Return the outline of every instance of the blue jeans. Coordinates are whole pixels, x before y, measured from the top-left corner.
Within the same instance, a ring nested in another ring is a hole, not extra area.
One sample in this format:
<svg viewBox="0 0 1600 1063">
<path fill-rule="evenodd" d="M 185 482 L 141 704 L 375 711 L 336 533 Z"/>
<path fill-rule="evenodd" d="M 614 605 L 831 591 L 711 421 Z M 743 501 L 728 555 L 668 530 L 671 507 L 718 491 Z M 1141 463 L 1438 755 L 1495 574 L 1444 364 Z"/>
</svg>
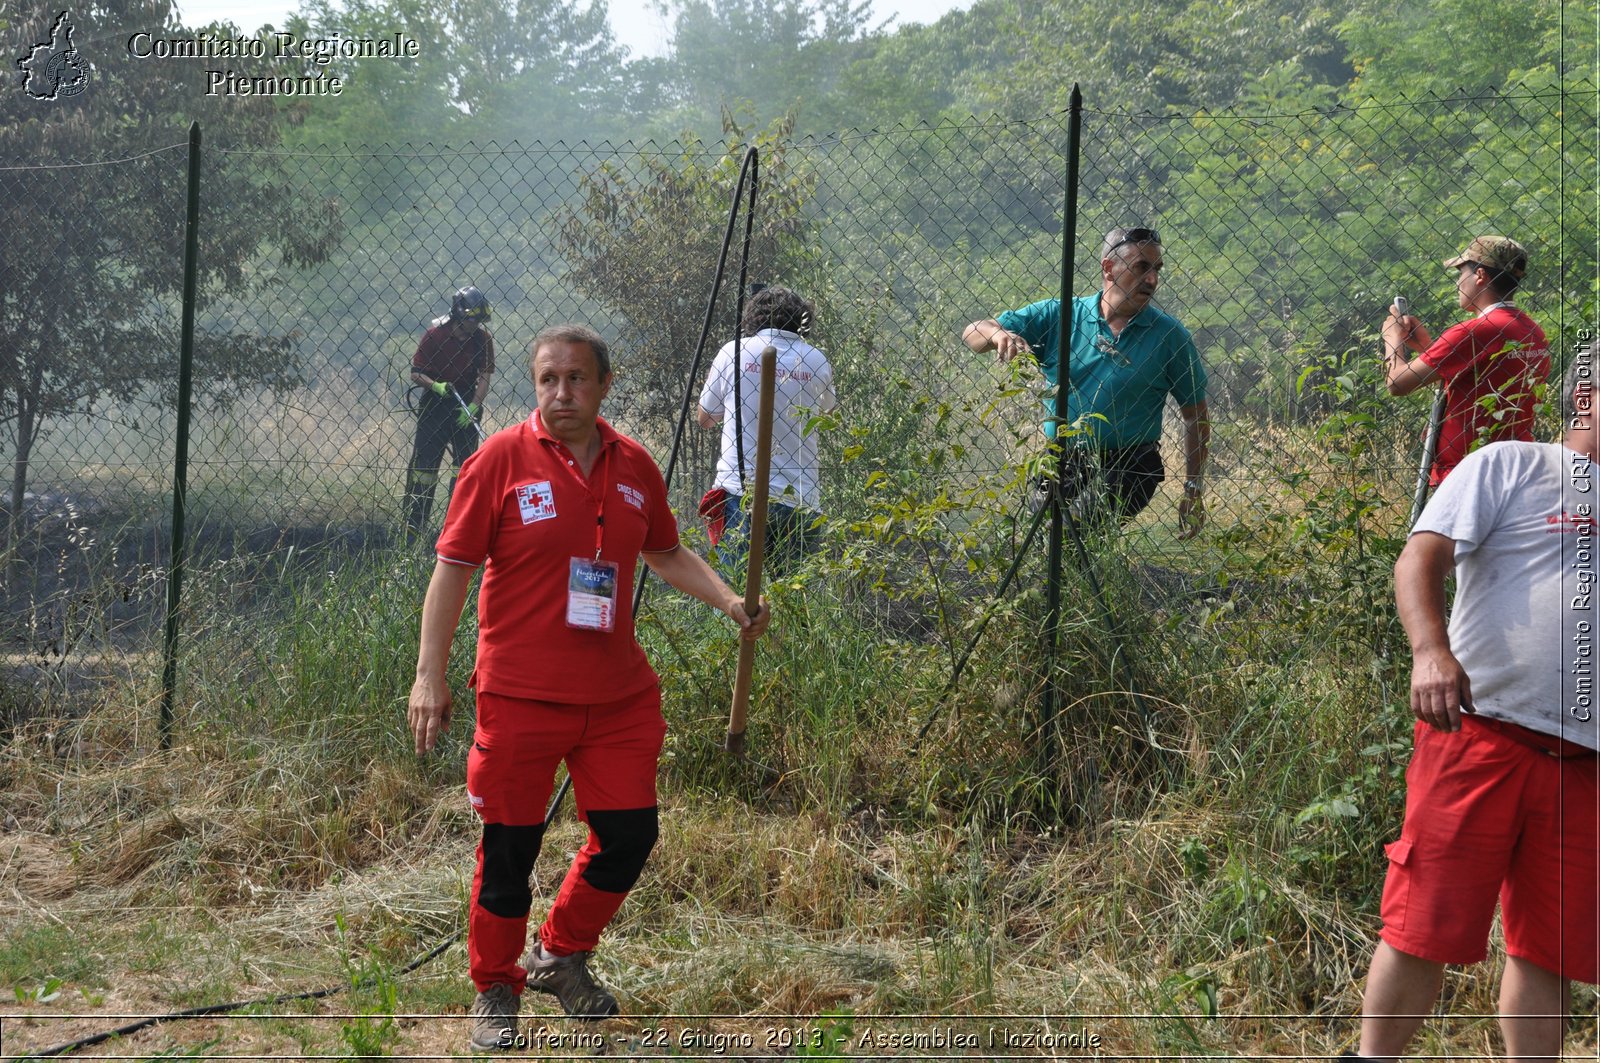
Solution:
<svg viewBox="0 0 1600 1063">
<path fill-rule="evenodd" d="M 768 502 L 763 568 L 766 573 L 781 574 L 791 570 L 820 547 L 823 535 L 818 514 L 805 508 L 774 502 Z M 718 562 L 725 576 L 731 579 L 736 572 L 742 574 L 746 564 L 751 526 L 751 514 L 742 496 L 730 493 L 724 503 L 725 531 L 716 549 Z"/>
</svg>

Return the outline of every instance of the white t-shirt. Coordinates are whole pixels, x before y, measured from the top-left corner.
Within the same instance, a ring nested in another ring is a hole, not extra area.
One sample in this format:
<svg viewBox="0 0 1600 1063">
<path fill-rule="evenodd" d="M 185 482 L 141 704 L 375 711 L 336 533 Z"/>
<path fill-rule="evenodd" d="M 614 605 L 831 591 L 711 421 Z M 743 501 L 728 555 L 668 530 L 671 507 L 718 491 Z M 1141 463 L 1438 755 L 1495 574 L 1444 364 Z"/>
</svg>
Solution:
<svg viewBox="0 0 1600 1063">
<path fill-rule="evenodd" d="M 1599 707 L 1595 678 L 1597 630 L 1597 518 L 1600 505 L 1596 466 L 1587 456 L 1557 443 L 1497 442 L 1468 455 L 1442 483 L 1412 532 L 1436 532 L 1455 541 L 1457 590 L 1447 628 L 1451 649 L 1467 672 L 1477 712 L 1600 750 Z"/>
<path fill-rule="evenodd" d="M 777 353 L 769 481 L 769 500 L 790 505 L 819 506 L 817 434 L 805 432 L 807 418 L 835 410 L 837 403 L 831 367 L 824 353 L 794 333 L 768 328 L 742 340 L 738 382 L 744 445 L 745 481 L 754 480 L 757 449 L 761 353 L 770 343 Z M 722 418 L 721 447 L 715 485 L 733 494 L 743 494 L 746 486 L 741 483 L 734 411 L 734 343 L 728 343 L 716 354 L 698 403 L 710 415 Z"/>
</svg>

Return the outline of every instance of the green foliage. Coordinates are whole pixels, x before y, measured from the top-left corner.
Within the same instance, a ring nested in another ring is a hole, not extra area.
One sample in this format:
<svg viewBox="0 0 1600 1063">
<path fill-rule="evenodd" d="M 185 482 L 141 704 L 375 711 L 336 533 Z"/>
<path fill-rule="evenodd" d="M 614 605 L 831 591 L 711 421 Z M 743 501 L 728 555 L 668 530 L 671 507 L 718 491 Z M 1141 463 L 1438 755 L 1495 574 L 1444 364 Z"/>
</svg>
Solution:
<svg viewBox="0 0 1600 1063">
<path fill-rule="evenodd" d="M 208 1039 L 196 1045 L 187 1047 L 175 1046 L 151 1053 L 147 1058 L 151 1060 L 192 1058 L 199 1059 L 206 1059 L 213 1058 L 210 1051 L 224 1040 L 220 1036 Z"/>
<path fill-rule="evenodd" d="M 388 1056 L 399 1037 L 395 1014 L 399 1006 L 399 987 L 389 966 L 369 948 L 363 949 L 357 959 L 349 956 L 348 926 L 344 913 L 337 913 L 335 922 L 354 1005 L 350 1010 L 355 1013 L 340 1026 L 340 1038 L 348 1050 L 344 1058 L 361 1059 Z"/>
<path fill-rule="evenodd" d="M 207 603 L 189 617 L 188 635 L 194 646 L 188 681 L 196 692 L 229 689 L 229 717 L 220 720 L 208 714 L 189 722 L 205 732 L 222 723 L 219 733 L 233 736 L 294 734 L 331 743 L 346 766 L 362 765 L 376 753 L 404 754 L 410 740 L 389 728 L 389 712 L 406 698 L 428 569 L 411 557 L 378 555 L 358 560 L 299 555 L 292 549 L 264 564 L 243 557 L 196 564 L 186 586 L 192 602 Z M 259 628 L 259 608 L 271 608 L 278 620 L 264 636 Z M 300 709 L 308 705 L 336 707 L 336 712 L 306 714 Z"/>
<path fill-rule="evenodd" d="M 567 135 L 593 135 L 589 122 L 620 105 L 622 57 L 613 42 L 604 4 L 595 0 L 545 0 L 508 6 L 495 0 L 450 0 L 448 26 L 453 43 L 455 104 L 477 119 L 474 125 L 491 139 L 515 137 L 548 141 Z M 536 108 L 542 128 L 529 125 L 530 100 L 543 97 Z"/>
<path fill-rule="evenodd" d="M 1593 34 L 1570 32 L 1573 25 L 1593 25 L 1593 6 L 1561 0 L 1540 0 L 1511 7 L 1475 5 L 1466 0 L 1404 0 L 1400 3 L 1360 4 L 1339 25 L 1339 37 L 1346 43 L 1356 74 L 1352 87 L 1357 93 L 1379 99 L 1422 96 L 1479 95 L 1509 89 L 1530 79 L 1546 84 L 1566 51 L 1566 71 L 1593 74 Z M 1559 31 L 1565 20 L 1570 30 L 1564 35 Z"/>
<path fill-rule="evenodd" d="M 352 3 L 309 0 L 288 26 L 302 36 L 384 37 L 399 34 L 418 42 L 417 58 L 336 59 L 324 71 L 345 81 L 343 94 L 294 104 L 287 111 L 303 127 L 293 136 L 299 144 L 337 143 L 458 145 L 469 140 L 555 143 L 622 133 L 618 120 L 632 79 L 607 23 L 604 3 L 555 0 L 509 5 L 486 0 L 356 0 Z"/>
<path fill-rule="evenodd" d="M 336 57 L 322 70 L 327 77 L 339 77 L 345 88 L 339 97 L 313 97 L 282 104 L 286 142 L 299 148 L 327 144 L 395 144 L 451 141 L 465 118 L 452 93 L 452 58 L 457 46 L 451 35 L 448 6 L 438 0 L 352 0 L 335 5 L 324 0 L 308 0 L 283 28 L 302 38 L 340 36 L 380 38 L 397 33 L 418 42 L 418 58 L 381 58 L 354 60 Z"/>
<path fill-rule="evenodd" d="M 20 1003 L 45 1003 L 70 984 L 89 991 L 105 987 L 103 957 L 97 953 L 93 936 L 58 923 L 40 922 L 8 932 L 0 946 L 0 985 L 9 985 L 11 995 Z"/>
<path fill-rule="evenodd" d="M 711 152 L 690 137 L 675 157 L 642 156 L 634 166 L 606 163 L 582 178 L 577 202 L 557 212 L 560 248 L 569 266 L 566 277 L 583 295 L 612 310 L 625 324 L 616 346 L 628 354 L 617 365 L 620 388 L 644 424 L 675 424 L 687 381 L 685 377 L 701 333 L 711 278 L 706 268 L 718 261 L 732 196 L 749 143 L 759 151 L 760 206 L 750 244 L 749 278 L 779 282 L 791 276 L 801 259 L 805 228 L 803 212 L 816 178 L 809 168 L 793 160 L 792 120 L 784 120 L 750 137 L 729 118 L 724 128 L 725 144 Z M 742 212 L 728 257 L 720 308 L 701 365 L 709 369 L 711 356 L 735 330 L 731 312 L 744 224 Z M 704 455 L 691 447 L 690 468 L 704 467 Z"/>
<path fill-rule="evenodd" d="M 1125 114 L 1213 109 L 1232 106 L 1262 72 L 1284 63 L 1297 64 L 1309 79 L 1322 83 L 1342 81 L 1343 51 L 1335 37 L 1336 13 L 1330 5 L 1297 3 L 1292 0 L 1135 0 L 1095 0 L 1087 4 L 1048 4 L 1041 7 L 1006 7 L 1008 17 L 997 27 L 1014 52 L 1010 63 L 974 72 L 984 103 L 1016 117 L 1066 109 L 1073 84 L 1080 85 L 1091 108 Z"/>
<path fill-rule="evenodd" d="M 1190 1012 L 1198 1012 L 1199 1018 L 1214 1020 L 1219 1017 L 1218 982 L 1214 973 L 1197 967 L 1163 978 L 1157 987 L 1160 1003 L 1157 1024 L 1158 1041 L 1166 1051 L 1181 1058 L 1206 1057 L 1217 1053 L 1206 1043 L 1215 1038 L 1215 1026 L 1204 1031 L 1193 1022 Z"/>
<path fill-rule="evenodd" d="M 176 396 L 178 319 L 172 307 L 183 280 L 183 128 L 191 119 L 203 123 L 211 162 L 204 185 L 207 202 L 228 214 L 229 224 L 207 227 L 200 243 L 201 299 L 242 288 L 257 256 L 276 250 L 290 264 L 325 259 L 341 234 L 339 210 L 328 203 L 307 202 L 264 155 L 244 160 L 224 152 L 238 146 L 265 147 L 278 142 L 280 130 L 271 104 L 254 97 L 237 100 L 206 96 L 194 63 L 145 62 L 103 54 L 138 30 L 160 31 L 171 11 L 132 0 L 102 0 L 74 8 L 70 16 L 95 65 L 92 88 L 46 107 L 17 91 L 0 97 L 0 154 L 9 159 L 69 165 L 67 169 L 9 169 L 0 173 L 0 232 L 5 233 L 5 253 L 0 256 L 0 331 L 6 338 L 0 358 L 0 415 L 15 447 L 10 504 L 13 531 L 22 504 L 33 448 L 48 421 L 91 408 L 101 398 L 131 399 L 139 395 Z M 282 336 L 218 330 L 196 336 L 196 390 L 225 400 L 262 386 L 282 389 L 300 379 L 295 354 Z M 46 33 L 51 20 L 42 13 L 4 34 L 6 54 L 19 55 Z M 146 155 L 137 163 L 112 168 L 93 162 Z M 182 34 L 182 28 L 167 21 L 167 33 Z"/>
<path fill-rule="evenodd" d="M 865 43 L 872 34 L 869 0 L 783 0 L 775 4 L 755 0 L 675 0 L 670 6 L 673 19 L 672 49 L 667 59 L 647 67 L 660 88 L 655 106 L 696 129 L 712 114 L 749 110 L 759 121 L 770 122 L 785 116 L 804 115 L 810 128 L 833 128 L 819 125 L 811 103 L 837 97 L 840 77 L 863 61 Z"/>
<path fill-rule="evenodd" d="M 794 1046 L 793 1055 L 804 1058 L 836 1058 L 849 1055 L 849 1046 L 855 1035 L 854 1019 L 849 1010 L 829 1010 L 820 1016 L 810 1038 Z"/>
<path fill-rule="evenodd" d="M 26 1006 L 50 1003 L 59 997 L 61 988 L 65 983 L 61 978 L 49 977 L 41 984 L 29 987 L 18 984 L 12 988 L 18 1004 Z"/>
</svg>

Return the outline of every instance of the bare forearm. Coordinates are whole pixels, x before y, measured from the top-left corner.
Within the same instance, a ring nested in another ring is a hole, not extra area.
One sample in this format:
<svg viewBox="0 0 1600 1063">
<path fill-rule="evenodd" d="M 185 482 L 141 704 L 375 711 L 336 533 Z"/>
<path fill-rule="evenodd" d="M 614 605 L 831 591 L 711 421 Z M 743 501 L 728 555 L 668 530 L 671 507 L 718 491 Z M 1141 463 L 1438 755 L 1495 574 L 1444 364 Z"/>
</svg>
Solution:
<svg viewBox="0 0 1600 1063">
<path fill-rule="evenodd" d="M 741 602 L 740 596 L 696 553 L 681 546 L 674 550 L 666 553 L 647 552 L 642 555 L 647 565 L 670 586 L 734 617 L 734 607 Z"/>
<path fill-rule="evenodd" d="M 1407 351 L 1419 353 L 1426 351 L 1431 343 L 1431 335 L 1414 315 L 1397 316 L 1391 313 L 1382 330 L 1384 352 L 1386 389 L 1392 396 L 1404 396 L 1437 379 L 1437 371 L 1420 357 L 1412 358 Z"/>
<path fill-rule="evenodd" d="M 425 597 L 422 616 L 417 671 L 418 678 L 433 681 L 443 679 L 453 638 L 461 617 L 474 569 L 439 561 L 436 565 Z"/>
<path fill-rule="evenodd" d="M 974 353 L 981 353 L 994 349 L 997 336 L 1007 331 L 994 319 L 985 319 L 970 323 L 963 331 L 963 341 Z"/>
<path fill-rule="evenodd" d="M 764 601 L 758 603 L 754 615 L 747 613 L 742 598 L 697 554 L 679 545 L 675 550 L 667 552 L 646 552 L 642 556 L 651 569 L 672 586 L 727 614 L 740 627 L 742 639 L 753 640 L 758 638 L 766 631 L 771 619 L 771 610 Z"/>
<path fill-rule="evenodd" d="M 1021 335 L 1005 328 L 995 319 L 986 319 L 969 324 L 963 332 L 963 341 L 975 354 L 994 350 L 1002 363 L 1008 362 L 1019 355 L 1032 353 L 1032 348 L 1027 340 Z"/>
<path fill-rule="evenodd" d="M 1386 388 L 1392 396 L 1402 396 L 1410 393 L 1437 379 L 1437 372 L 1420 357 L 1413 359 L 1407 359 L 1403 353 L 1390 356 L 1386 364 Z"/>
<path fill-rule="evenodd" d="M 1454 541 L 1435 532 L 1416 532 L 1410 537 L 1395 567 L 1397 610 L 1411 644 L 1413 658 L 1410 701 L 1414 718 L 1437 730 L 1451 732 L 1459 730 L 1462 711 L 1472 711 L 1471 678 L 1450 648 L 1446 619 L 1445 579 L 1454 563 Z"/>
<path fill-rule="evenodd" d="M 1447 623 L 1445 581 L 1453 559 L 1453 544 L 1446 540 L 1444 545 L 1423 540 L 1422 535 L 1444 538 L 1428 533 L 1422 533 L 1409 540 L 1395 566 L 1395 593 L 1397 610 L 1414 655 L 1449 650 Z"/>
<path fill-rule="evenodd" d="M 1184 446 L 1186 481 L 1200 481 L 1203 477 L 1207 466 L 1209 451 L 1210 425 L 1206 417 L 1202 416 L 1186 420 Z"/>
</svg>

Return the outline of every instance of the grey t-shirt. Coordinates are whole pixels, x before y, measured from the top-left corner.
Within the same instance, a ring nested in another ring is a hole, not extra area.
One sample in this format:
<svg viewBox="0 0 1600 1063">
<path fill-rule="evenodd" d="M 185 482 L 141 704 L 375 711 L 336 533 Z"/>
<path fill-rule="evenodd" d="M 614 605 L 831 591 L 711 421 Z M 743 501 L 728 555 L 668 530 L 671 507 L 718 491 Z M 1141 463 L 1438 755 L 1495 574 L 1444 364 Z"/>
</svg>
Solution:
<svg viewBox="0 0 1600 1063">
<path fill-rule="evenodd" d="M 1600 500 L 1595 478 L 1600 469 L 1585 455 L 1559 444 L 1499 441 L 1470 454 L 1444 481 L 1411 533 L 1434 532 L 1454 540 L 1458 587 L 1447 627 L 1451 648 L 1469 676 L 1475 709 L 1480 713 L 1600 750 L 1595 672 L 1597 630 L 1596 597 L 1597 519 Z"/>
</svg>

